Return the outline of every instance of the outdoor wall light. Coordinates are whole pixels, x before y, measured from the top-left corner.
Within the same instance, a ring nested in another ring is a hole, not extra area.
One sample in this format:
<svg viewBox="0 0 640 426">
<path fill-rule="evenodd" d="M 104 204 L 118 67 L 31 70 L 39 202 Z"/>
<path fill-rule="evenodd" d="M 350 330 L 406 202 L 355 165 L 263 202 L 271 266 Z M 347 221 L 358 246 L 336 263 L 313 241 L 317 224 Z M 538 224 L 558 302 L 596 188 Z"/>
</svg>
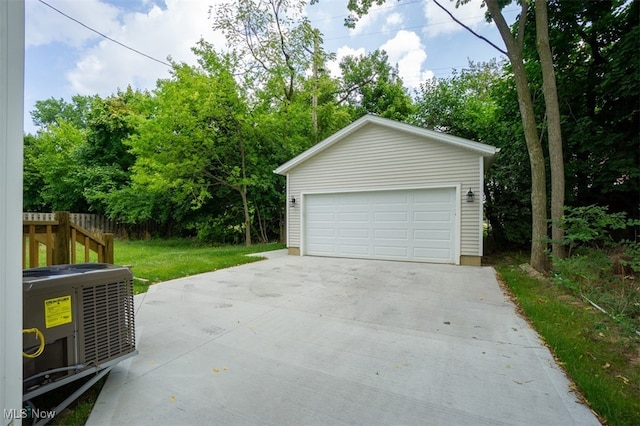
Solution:
<svg viewBox="0 0 640 426">
<path fill-rule="evenodd" d="M 475 194 L 472 192 L 471 188 L 470 188 L 466 195 L 467 199 L 467 202 L 471 203 L 474 202 L 474 198 Z"/>
<path fill-rule="evenodd" d="M 296 203 L 296 199 L 295 197 L 291 197 L 290 202 L 290 207 L 295 207 Z"/>
</svg>

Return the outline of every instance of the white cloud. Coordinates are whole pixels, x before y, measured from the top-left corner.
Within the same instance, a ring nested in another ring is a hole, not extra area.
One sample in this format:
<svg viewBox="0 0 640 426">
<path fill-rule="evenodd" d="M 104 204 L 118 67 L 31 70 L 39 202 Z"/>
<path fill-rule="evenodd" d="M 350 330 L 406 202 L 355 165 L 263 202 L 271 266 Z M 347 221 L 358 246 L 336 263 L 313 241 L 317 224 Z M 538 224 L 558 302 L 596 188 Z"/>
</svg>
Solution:
<svg viewBox="0 0 640 426">
<path fill-rule="evenodd" d="M 64 16 L 44 4 L 37 1 L 25 1 L 25 47 L 44 45 L 55 42 L 61 42 L 78 48 L 88 41 L 98 39 L 99 35 Z M 105 33 L 116 31 L 119 26 L 118 21 L 119 12 L 116 7 L 98 0 L 51 0 L 47 3 L 64 13 L 98 31 Z"/>
<path fill-rule="evenodd" d="M 395 12 L 387 16 L 385 24 L 389 26 L 396 26 L 396 27 L 402 24 L 404 19 L 403 20 L 403 16 L 399 13 Z"/>
<path fill-rule="evenodd" d="M 333 77 L 337 77 L 341 75 L 339 64 L 342 59 L 347 56 L 364 56 L 366 53 L 365 49 L 363 48 L 354 49 L 345 45 L 337 49 L 336 56 L 335 60 L 331 61 L 327 64 L 327 68 Z"/>
<path fill-rule="evenodd" d="M 165 9 L 150 2 L 147 13 L 131 12 L 122 15 L 119 26 L 111 30 L 107 35 L 120 42 L 156 59 L 166 62 L 168 56 L 179 62 L 195 62 L 191 49 L 201 37 L 218 47 L 223 46 L 224 38 L 211 29 L 212 23 L 208 18 L 208 11 L 212 0 L 192 0 L 188 2 L 177 0 L 167 0 Z M 81 52 L 80 57 L 73 68 L 66 75 L 73 93 L 106 95 L 115 92 L 118 88 L 123 89 L 130 85 L 140 89 L 152 89 L 158 78 L 168 78 L 169 67 L 140 55 L 110 41 L 104 39 L 97 44 Z"/>
<path fill-rule="evenodd" d="M 413 88 L 418 87 L 421 82 L 428 78 L 433 76 L 433 72 L 426 70 L 422 70 L 422 64 L 427 60 L 427 54 L 424 47 L 421 42 L 419 37 L 415 32 L 400 30 L 393 39 L 389 40 L 379 48 L 386 51 L 391 65 L 398 65 L 398 72 L 406 87 Z"/>
<path fill-rule="evenodd" d="M 448 34 L 460 31 L 467 31 L 461 26 L 452 20 L 452 18 L 431 0 L 425 0 L 424 8 L 424 12 L 426 20 L 425 33 L 428 37 L 435 37 L 442 34 Z M 483 5 L 483 0 L 470 0 L 468 3 L 456 8 L 455 2 L 445 1 L 438 2 L 454 15 L 455 17 L 466 25 L 472 28 L 476 28 L 482 25 L 488 25 L 485 20 L 484 15 L 486 9 Z"/>
</svg>

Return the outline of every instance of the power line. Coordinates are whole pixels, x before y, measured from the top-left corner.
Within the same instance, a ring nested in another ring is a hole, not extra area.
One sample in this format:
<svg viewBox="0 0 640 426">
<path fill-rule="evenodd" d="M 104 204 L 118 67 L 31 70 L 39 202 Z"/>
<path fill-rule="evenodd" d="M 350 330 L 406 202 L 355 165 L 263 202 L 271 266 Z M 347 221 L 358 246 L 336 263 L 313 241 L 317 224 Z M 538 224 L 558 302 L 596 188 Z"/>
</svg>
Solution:
<svg viewBox="0 0 640 426">
<path fill-rule="evenodd" d="M 60 14 L 82 26 L 106 39 L 115 43 L 127 49 L 147 58 L 169 67 L 171 67 L 171 64 L 161 60 L 155 58 L 140 51 L 136 49 L 126 45 L 108 36 L 92 28 L 78 20 L 70 16 L 58 9 L 42 0 L 38 0 L 39 2 L 52 9 Z"/>
<path fill-rule="evenodd" d="M 457 18 L 447 9 L 436 0 L 432 0 L 437 6 L 451 17 L 451 19 L 478 38 L 483 40 L 489 44 L 504 55 L 506 56 L 507 52 L 499 47 L 495 44 L 485 37 L 476 32 L 470 27 L 463 23 Z"/>
<path fill-rule="evenodd" d="M 361 37 L 364 37 L 374 35 L 385 34 L 390 32 L 406 30 L 412 30 L 450 24 L 453 20 L 450 21 L 432 22 L 420 25 L 413 26 L 409 27 L 404 27 L 388 29 L 381 31 L 357 34 L 351 34 L 343 36 L 328 38 L 323 39 L 323 41 L 332 41 L 342 39 Z M 482 16 L 479 15 L 477 16 L 469 17 L 460 19 L 460 21 L 472 21 Z M 506 10 L 502 13 L 511 13 L 516 10 Z"/>
<path fill-rule="evenodd" d="M 417 0 L 413 1 L 407 1 L 390 5 L 382 6 L 375 9 L 376 11 L 379 10 L 395 8 L 412 5 L 413 4 L 422 3 L 422 0 Z M 347 18 L 353 15 L 351 13 L 346 15 L 340 15 L 329 17 L 316 19 L 308 22 L 312 23 L 326 21 L 341 18 Z"/>
</svg>

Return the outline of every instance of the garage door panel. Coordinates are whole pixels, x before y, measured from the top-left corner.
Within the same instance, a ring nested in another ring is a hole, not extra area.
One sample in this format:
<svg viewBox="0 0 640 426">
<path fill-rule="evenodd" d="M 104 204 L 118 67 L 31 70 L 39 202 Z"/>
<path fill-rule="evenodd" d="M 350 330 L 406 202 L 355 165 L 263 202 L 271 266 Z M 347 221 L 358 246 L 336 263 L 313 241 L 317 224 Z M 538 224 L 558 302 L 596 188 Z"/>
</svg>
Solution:
<svg viewBox="0 0 640 426">
<path fill-rule="evenodd" d="M 375 229 L 388 230 L 395 231 L 405 230 L 409 229 L 408 222 L 376 222 L 374 227 L 373 225 L 372 228 Z"/>
<path fill-rule="evenodd" d="M 426 221 L 422 222 L 414 223 L 413 229 L 419 230 L 423 230 L 427 231 L 449 229 L 447 225 L 448 225 L 449 221 L 439 221 L 427 222 Z"/>
<path fill-rule="evenodd" d="M 445 250 L 448 252 L 450 249 L 446 240 L 422 240 L 414 243 L 413 246 L 416 249 L 430 249 Z"/>
<path fill-rule="evenodd" d="M 337 205 L 342 206 L 368 206 L 371 201 L 369 197 L 364 193 L 353 193 L 353 196 L 347 198 L 339 196 L 337 198 L 338 200 Z"/>
<path fill-rule="evenodd" d="M 376 212 L 374 215 L 374 219 L 376 223 L 385 222 L 398 222 L 406 225 L 408 222 L 408 213 L 405 211 L 399 211 L 397 212 Z"/>
<path fill-rule="evenodd" d="M 398 240 L 407 241 L 408 237 L 408 231 L 405 226 L 405 228 L 395 229 L 374 229 L 374 239 L 391 239 Z"/>
<path fill-rule="evenodd" d="M 315 213 L 310 213 L 307 218 L 310 224 L 320 223 L 325 222 L 334 222 L 335 220 L 335 213 L 331 212 L 313 212 Z"/>
<path fill-rule="evenodd" d="M 375 246 L 374 254 L 378 257 L 405 259 L 408 257 L 408 250 L 406 247 L 388 246 Z"/>
<path fill-rule="evenodd" d="M 434 229 L 430 230 L 413 230 L 413 239 L 417 241 L 443 241 L 447 243 L 452 239 L 452 232 L 447 230 L 441 230 Z"/>
<path fill-rule="evenodd" d="M 452 201 L 448 201 L 444 202 L 440 201 L 434 201 L 430 202 L 414 202 L 413 204 L 417 210 L 424 211 L 441 211 L 443 210 L 448 211 L 451 204 L 456 204 Z"/>
<path fill-rule="evenodd" d="M 335 245 L 331 244 L 311 243 L 313 244 L 309 244 L 308 249 L 311 253 L 312 252 L 317 255 L 325 255 L 329 256 L 334 255 L 335 249 Z"/>
<path fill-rule="evenodd" d="M 421 248 L 416 248 L 413 252 L 413 260 L 421 260 L 427 262 L 431 262 L 442 263 L 441 259 L 449 257 L 451 255 L 450 251 L 446 250 L 431 249 Z"/>
<path fill-rule="evenodd" d="M 369 218 L 369 212 L 338 212 L 338 219 L 341 221 L 347 221 L 363 223 L 361 222 L 367 222 Z"/>
<path fill-rule="evenodd" d="M 328 229 L 317 228 L 308 230 L 307 234 L 309 238 L 313 239 L 313 241 L 323 242 L 324 241 L 333 241 L 339 236 L 338 231 L 334 228 Z"/>
<path fill-rule="evenodd" d="M 414 222 L 432 222 L 436 221 L 441 222 L 450 222 L 452 219 L 452 212 L 448 211 L 417 211 L 419 212 L 414 212 L 413 219 Z"/>
<path fill-rule="evenodd" d="M 456 235 L 455 230 L 456 192 L 454 188 L 410 190 L 307 195 L 305 199 L 304 227 L 305 231 L 305 254 L 314 255 L 425 261 L 432 262 L 453 263 L 454 259 Z"/>
<path fill-rule="evenodd" d="M 344 229 L 344 228 L 339 230 L 339 237 L 344 238 L 353 238 L 370 239 L 370 231 L 368 227 L 365 227 L 361 229 Z"/>
<path fill-rule="evenodd" d="M 338 248 L 338 255 L 343 256 L 369 256 L 369 245 L 359 245 L 341 244 Z"/>
</svg>

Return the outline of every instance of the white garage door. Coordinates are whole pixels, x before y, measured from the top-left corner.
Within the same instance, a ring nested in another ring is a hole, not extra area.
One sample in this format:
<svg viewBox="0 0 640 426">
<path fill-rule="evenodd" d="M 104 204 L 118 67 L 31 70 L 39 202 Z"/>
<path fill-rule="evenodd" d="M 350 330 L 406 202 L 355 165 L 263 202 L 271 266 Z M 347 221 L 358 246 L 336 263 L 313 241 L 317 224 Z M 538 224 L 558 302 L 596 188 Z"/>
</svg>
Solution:
<svg viewBox="0 0 640 426">
<path fill-rule="evenodd" d="M 326 194 L 305 195 L 304 236 L 305 254 L 309 255 L 417 261 L 444 263 L 455 263 L 456 228 L 455 224 L 456 198 L 454 188 Z"/>
</svg>

